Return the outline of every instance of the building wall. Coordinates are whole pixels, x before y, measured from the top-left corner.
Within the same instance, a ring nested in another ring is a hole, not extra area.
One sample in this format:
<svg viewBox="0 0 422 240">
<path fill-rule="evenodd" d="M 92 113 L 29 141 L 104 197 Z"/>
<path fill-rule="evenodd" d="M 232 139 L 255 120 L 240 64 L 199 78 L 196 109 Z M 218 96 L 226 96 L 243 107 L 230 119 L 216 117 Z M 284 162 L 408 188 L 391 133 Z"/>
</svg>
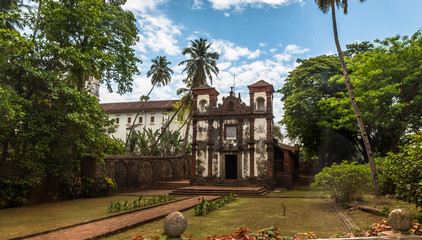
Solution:
<svg viewBox="0 0 422 240">
<path fill-rule="evenodd" d="M 142 132 L 144 128 L 148 129 L 149 128 L 154 131 L 162 129 L 172 116 L 173 112 L 151 111 L 140 113 L 136 120 L 135 129 L 136 131 L 140 131 Z M 125 113 L 109 113 L 109 119 L 113 119 L 116 120 L 115 123 L 116 131 L 111 135 L 122 140 L 125 141 L 126 137 L 137 113 L 135 112 L 127 112 Z M 176 131 L 183 125 L 184 119 L 182 121 L 178 121 L 177 116 L 169 126 L 169 130 Z M 181 130 L 181 136 L 184 136 L 186 128 L 186 124 Z M 154 117 L 154 122 L 151 122 L 151 117 Z M 139 122 L 139 118 L 142 118 L 142 123 Z M 117 124 L 117 117 L 119 119 Z"/>
<path fill-rule="evenodd" d="M 146 189 L 152 188 L 157 181 L 173 181 L 177 180 L 188 179 L 189 175 L 189 165 L 190 159 L 185 156 L 155 156 L 151 157 L 137 156 L 116 155 L 114 156 L 106 156 L 104 160 L 105 164 L 103 165 L 98 165 L 96 159 L 92 157 L 86 157 L 81 162 L 82 177 L 83 176 L 94 178 L 97 176 L 102 175 L 109 177 L 115 180 L 118 186 L 118 191 L 122 192 L 129 191 L 140 191 L 142 185 Z"/>
</svg>

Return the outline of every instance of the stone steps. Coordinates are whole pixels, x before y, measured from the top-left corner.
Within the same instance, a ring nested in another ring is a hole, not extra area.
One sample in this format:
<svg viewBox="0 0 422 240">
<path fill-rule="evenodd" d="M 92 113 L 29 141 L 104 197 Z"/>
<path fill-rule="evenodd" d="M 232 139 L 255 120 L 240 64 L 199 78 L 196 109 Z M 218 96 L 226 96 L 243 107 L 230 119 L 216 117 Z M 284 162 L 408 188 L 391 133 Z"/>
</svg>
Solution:
<svg viewBox="0 0 422 240">
<path fill-rule="evenodd" d="M 174 190 L 178 188 L 181 188 L 190 186 L 188 179 L 183 181 L 179 181 L 165 182 L 158 182 L 154 185 L 152 189 L 157 190 Z"/>
<path fill-rule="evenodd" d="M 228 195 L 233 192 L 239 196 L 243 196 L 256 197 L 264 196 L 270 191 L 268 188 L 264 187 L 249 188 L 243 187 L 220 187 L 216 186 L 211 188 L 207 186 L 202 187 L 200 186 L 190 186 L 192 187 L 179 188 L 173 191 L 170 195 L 181 196 L 185 196 L 190 195 L 188 196 L 203 195 L 219 195 L 221 196 Z"/>
</svg>

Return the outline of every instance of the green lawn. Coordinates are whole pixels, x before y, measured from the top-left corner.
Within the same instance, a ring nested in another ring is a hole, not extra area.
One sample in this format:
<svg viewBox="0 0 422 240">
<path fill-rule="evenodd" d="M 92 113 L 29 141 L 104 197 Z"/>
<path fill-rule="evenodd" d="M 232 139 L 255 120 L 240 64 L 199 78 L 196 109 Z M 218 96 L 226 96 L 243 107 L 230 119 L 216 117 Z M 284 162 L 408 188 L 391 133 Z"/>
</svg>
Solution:
<svg viewBox="0 0 422 240">
<path fill-rule="evenodd" d="M 273 191 L 266 195 L 266 196 L 273 197 L 327 197 L 327 193 L 325 191 L 313 190 L 284 190 L 284 189 L 280 191 Z"/>
<path fill-rule="evenodd" d="M 0 209 L 0 236 L 5 239 L 21 236 L 53 229 L 82 222 L 109 216 L 117 213 L 108 213 L 108 206 L 110 202 L 123 202 L 126 200 L 133 201 L 139 198 L 134 196 L 112 196 L 111 197 L 82 199 L 78 199 L 66 201 L 49 203 L 37 204 L 16 208 Z"/>
<path fill-rule="evenodd" d="M 345 231 L 342 226 L 336 214 L 329 204 L 327 199 L 283 198 L 239 198 L 234 202 L 232 202 L 206 216 L 193 216 L 193 210 L 184 211 L 184 214 L 188 221 L 188 228 L 185 233 L 194 235 L 195 239 L 201 239 L 216 234 L 218 235 L 230 233 L 234 233 L 237 228 L 242 227 L 247 227 L 253 232 L 260 229 L 272 226 L 280 227 L 281 231 L 284 236 L 292 236 L 300 232 L 314 232 L 320 237 L 328 237 L 336 233 Z M 115 236 L 110 237 L 106 239 L 129 239 L 139 233 L 143 234 L 149 238 L 156 235 L 160 235 L 163 231 L 163 219 L 152 223 L 146 224 L 140 227 Z M 286 207 L 286 216 L 283 216 L 283 203 Z"/>
<path fill-rule="evenodd" d="M 417 209 L 415 204 L 413 204 L 389 198 L 382 196 L 378 197 L 374 195 L 365 195 L 363 201 L 356 204 L 376 208 L 382 210 L 384 206 L 391 211 L 399 208 L 407 211 L 411 214 L 417 214 L 421 209 Z M 353 222 L 355 222 L 361 229 L 368 230 L 371 224 L 375 223 L 375 222 L 383 219 L 384 217 L 376 215 L 359 210 L 350 210 L 346 209 L 342 211 L 351 218 Z"/>
</svg>

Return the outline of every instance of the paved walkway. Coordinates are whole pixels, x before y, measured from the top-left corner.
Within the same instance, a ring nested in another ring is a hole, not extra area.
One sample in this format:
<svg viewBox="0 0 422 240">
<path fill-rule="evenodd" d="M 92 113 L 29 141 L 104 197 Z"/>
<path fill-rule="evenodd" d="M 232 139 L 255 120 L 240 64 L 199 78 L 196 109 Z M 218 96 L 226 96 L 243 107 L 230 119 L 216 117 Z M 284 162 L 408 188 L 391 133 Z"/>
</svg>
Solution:
<svg viewBox="0 0 422 240">
<path fill-rule="evenodd" d="M 176 211 L 182 211 L 193 207 L 198 201 L 198 199 L 203 197 L 207 200 L 213 200 L 218 198 L 221 196 L 197 196 L 190 198 L 175 202 L 166 204 L 159 206 L 119 215 L 105 219 L 92 222 L 44 234 L 24 239 L 56 240 L 61 239 L 73 240 L 92 239 L 111 235 L 114 233 L 136 227 L 148 222 L 167 216 L 170 213 Z"/>
</svg>

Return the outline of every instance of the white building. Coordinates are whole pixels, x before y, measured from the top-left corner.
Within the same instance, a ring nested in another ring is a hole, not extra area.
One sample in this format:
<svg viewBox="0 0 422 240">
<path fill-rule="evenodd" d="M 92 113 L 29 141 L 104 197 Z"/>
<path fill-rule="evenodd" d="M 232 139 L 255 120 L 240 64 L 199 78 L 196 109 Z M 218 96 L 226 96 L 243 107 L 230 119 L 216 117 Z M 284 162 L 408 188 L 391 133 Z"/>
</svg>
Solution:
<svg viewBox="0 0 422 240">
<path fill-rule="evenodd" d="M 104 103 L 100 104 L 104 111 L 109 114 L 109 119 L 115 119 L 116 130 L 113 136 L 122 140 L 125 141 L 138 111 L 139 113 L 134 126 L 134 131 L 138 130 L 142 132 L 144 128 L 148 129 L 149 128 L 154 131 L 164 128 L 167 123 L 171 118 L 176 110 L 173 105 L 180 100 L 158 100 L 160 101 L 133 102 Z M 185 119 L 180 119 L 176 116 L 174 120 L 171 123 L 168 129 L 176 132 L 182 125 Z M 180 134 L 183 138 L 185 131 L 185 125 L 180 131 Z"/>
</svg>

